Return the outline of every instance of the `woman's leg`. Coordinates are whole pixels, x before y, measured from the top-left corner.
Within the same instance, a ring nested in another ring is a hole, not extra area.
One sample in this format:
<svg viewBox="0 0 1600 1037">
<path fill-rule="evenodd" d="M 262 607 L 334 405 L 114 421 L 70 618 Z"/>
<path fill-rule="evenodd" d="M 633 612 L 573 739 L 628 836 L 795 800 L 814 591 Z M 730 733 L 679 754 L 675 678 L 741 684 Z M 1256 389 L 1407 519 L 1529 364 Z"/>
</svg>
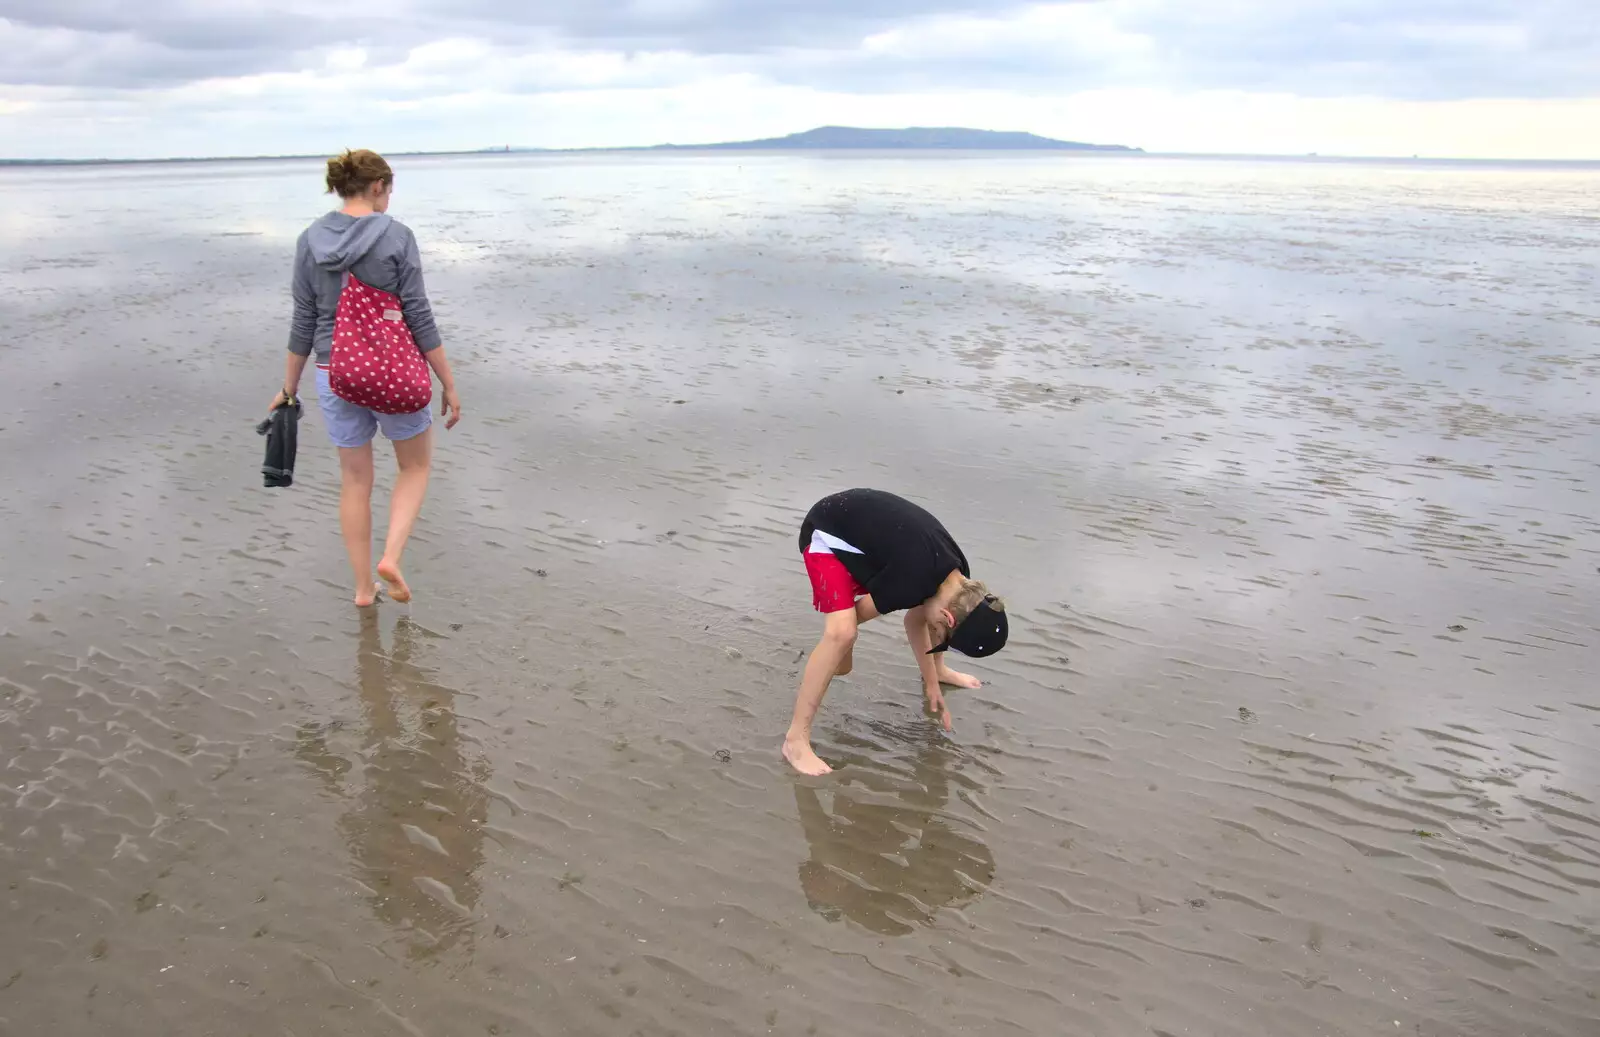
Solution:
<svg viewBox="0 0 1600 1037">
<path fill-rule="evenodd" d="M 411 438 L 393 442 L 398 470 L 391 498 L 389 527 L 384 552 L 377 571 L 389 586 L 391 596 L 398 602 L 410 601 L 411 593 L 404 579 L 401 568 L 402 555 L 425 498 L 431 467 L 432 432 L 430 428 Z"/>
<path fill-rule="evenodd" d="M 376 589 L 372 574 L 371 549 L 372 530 L 371 499 L 374 480 L 372 449 L 370 442 L 359 447 L 339 449 L 341 472 L 340 520 L 355 587 L 354 601 L 359 606 L 369 606 L 375 601 Z"/>
</svg>

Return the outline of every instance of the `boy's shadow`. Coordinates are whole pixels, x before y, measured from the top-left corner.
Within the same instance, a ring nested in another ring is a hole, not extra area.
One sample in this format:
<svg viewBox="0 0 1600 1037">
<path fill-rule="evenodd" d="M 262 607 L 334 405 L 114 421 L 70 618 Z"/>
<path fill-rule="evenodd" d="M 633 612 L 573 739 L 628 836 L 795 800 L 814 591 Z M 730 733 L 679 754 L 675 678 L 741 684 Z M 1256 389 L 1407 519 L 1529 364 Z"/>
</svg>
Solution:
<svg viewBox="0 0 1600 1037">
<path fill-rule="evenodd" d="M 335 752 L 328 743 L 329 731 L 301 733 L 297 753 L 320 773 L 328 790 L 350 798 L 351 805 L 337 823 L 350 851 L 356 878 L 373 892 L 368 902 L 379 919 L 407 936 L 411 957 L 430 957 L 472 938 L 472 920 L 479 897 L 486 813 L 488 765 L 467 761 L 454 707 L 456 691 L 439 684 L 418 663 L 420 642 L 431 636 L 405 616 L 395 624 L 392 652 L 383 652 L 376 608 L 362 611 L 356 658 L 356 678 L 364 722 L 352 760 Z"/>
<path fill-rule="evenodd" d="M 812 909 L 832 921 L 844 916 L 879 934 L 901 936 L 932 923 L 941 908 L 963 906 L 981 894 L 992 882 L 996 864 L 977 824 L 947 811 L 952 783 L 982 788 L 960 771 L 964 755 L 929 725 L 919 722 L 911 732 L 874 724 L 886 744 L 913 742 L 908 758 L 909 775 L 883 769 L 883 745 L 844 736 L 835 740 L 847 746 L 832 791 L 832 810 L 825 810 L 817 790 L 797 781 L 794 788 L 799 815 L 811 856 L 798 866 L 800 884 Z"/>
</svg>

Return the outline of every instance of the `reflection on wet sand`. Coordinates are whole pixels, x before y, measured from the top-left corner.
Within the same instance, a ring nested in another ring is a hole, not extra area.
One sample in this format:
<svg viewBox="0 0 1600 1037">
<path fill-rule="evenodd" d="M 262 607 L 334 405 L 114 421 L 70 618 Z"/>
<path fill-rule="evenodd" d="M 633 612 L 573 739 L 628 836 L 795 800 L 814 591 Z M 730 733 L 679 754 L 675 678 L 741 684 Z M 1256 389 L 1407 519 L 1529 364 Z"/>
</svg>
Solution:
<svg viewBox="0 0 1600 1037">
<path fill-rule="evenodd" d="M 372 909 L 383 922 L 406 935 L 410 955 L 427 958 L 473 938 L 473 912 L 479 900 L 488 767 L 482 760 L 468 761 L 454 708 L 455 691 L 436 682 L 415 657 L 429 634 L 404 615 L 395 625 L 392 651 L 385 655 L 381 642 L 379 610 L 368 609 L 361 613 L 355 672 L 365 724 L 353 762 L 330 747 L 330 730 L 304 729 L 298 740 L 296 754 L 315 769 L 327 790 L 351 801 L 338 825 L 351 853 L 355 877 L 368 891 Z"/>
<path fill-rule="evenodd" d="M 924 724 L 899 732 L 880 725 L 884 740 L 913 742 L 909 775 L 884 770 L 875 745 L 856 739 L 830 789 L 833 809 L 825 809 L 818 789 L 799 781 L 794 788 L 798 813 L 811 854 L 798 868 L 800 884 L 812 909 L 831 921 L 843 916 L 877 933 L 901 937 L 933 922 L 940 908 L 965 906 L 987 889 L 995 874 L 995 861 L 975 822 L 948 813 L 952 783 L 971 782 L 962 772 L 963 755 L 945 736 Z"/>
</svg>

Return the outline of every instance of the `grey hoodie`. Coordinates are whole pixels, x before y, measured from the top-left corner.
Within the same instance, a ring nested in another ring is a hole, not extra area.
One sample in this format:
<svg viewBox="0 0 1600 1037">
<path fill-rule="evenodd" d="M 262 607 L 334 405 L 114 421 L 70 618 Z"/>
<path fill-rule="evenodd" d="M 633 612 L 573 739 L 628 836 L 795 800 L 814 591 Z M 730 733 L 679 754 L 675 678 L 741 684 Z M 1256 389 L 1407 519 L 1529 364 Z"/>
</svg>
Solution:
<svg viewBox="0 0 1600 1037">
<path fill-rule="evenodd" d="M 385 213 L 356 217 L 334 210 L 312 223 L 297 240 L 292 286 L 294 309 L 288 349 L 304 357 L 315 351 L 317 364 L 329 364 L 335 312 L 345 269 L 366 284 L 399 296 L 404 318 L 419 348 L 426 353 L 442 344 L 426 293 L 417 243 L 411 230 Z"/>
</svg>

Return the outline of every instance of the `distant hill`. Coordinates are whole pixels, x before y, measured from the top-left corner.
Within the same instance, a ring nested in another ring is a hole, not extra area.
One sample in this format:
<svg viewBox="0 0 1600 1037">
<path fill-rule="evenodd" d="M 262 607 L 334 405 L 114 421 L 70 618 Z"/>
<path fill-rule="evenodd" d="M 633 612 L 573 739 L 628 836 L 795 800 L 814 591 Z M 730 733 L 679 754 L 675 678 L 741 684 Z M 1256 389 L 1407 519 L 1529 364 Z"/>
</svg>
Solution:
<svg viewBox="0 0 1600 1037">
<path fill-rule="evenodd" d="M 1058 140 L 1025 132 L 985 130 L 953 127 L 884 129 L 826 126 L 781 137 L 733 142 L 691 145 L 660 144 L 647 150 L 830 150 L 834 149 L 935 150 L 1058 150 L 1136 152 L 1143 150 L 1122 145 L 1105 145 Z"/>
<path fill-rule="evenodd" d="M 518 153 L 783 150 L 946 150 L 1073 151 L 1143 153 L 1141 148 L 1057 140 L 1026 132 L 985 130 L 953 127 L 937 128 L 918 127 L 891 129 L 826 126 L 781 137 L 743 141 L 687 145 L 665 144 L 624 147 L 555 148 L 521 147 L 503 145 L 466 151 L 419 151 L 387 153 L 391 158 Z M 163 164 L 176 163 L 321 159 L 319 155 L 261 155 L 257 156 L 202 156 L 144 159 L 0 159 L 0 166 Z"/>
</svg>

